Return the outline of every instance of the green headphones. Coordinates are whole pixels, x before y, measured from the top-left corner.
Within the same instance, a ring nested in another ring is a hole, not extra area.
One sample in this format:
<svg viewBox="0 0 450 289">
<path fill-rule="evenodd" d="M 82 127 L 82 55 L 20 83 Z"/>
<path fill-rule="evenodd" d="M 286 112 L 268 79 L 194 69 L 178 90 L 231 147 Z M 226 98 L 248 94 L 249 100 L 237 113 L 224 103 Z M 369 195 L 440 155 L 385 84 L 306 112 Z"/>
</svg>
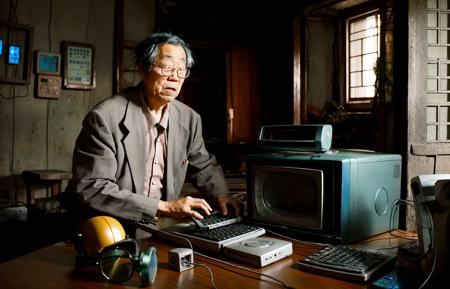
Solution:
<svg viewBox="0 0 450 289">
<path fill-rule="evenodd" d="M 138 240 L 130 238 L 126 238 L 122 225 L 114 218 L 107 216 L 97 216 L 86 221 L 81 227 L 80 232 L 75 237 L 73 241 L 75 250 L 80 254 L 77 257 L 77 264 L 96 264 L 98 267 L 103 277 L 112 282 L 124 282 L 130 279 L 136 270 L 139 274 L 140 280 L 143 286 L 149 285 L 155 283 L 158 262 L 157 261 L 156 249 L 152 246 L 141 252 L 140 252 Z"/>
<path fill-rule="evenodd" d="M 154 283 L 155 281 L 157 269 L 157 259 L 156 250 L 153 246 L 148 248 L 142 252 L 139 252 L 139 246 L 137 241 L 130 238 L 118 242 L 106 247 L 98 254 L 97 263 L 100 271 L 105 278 L 113 282 L 124 282 L 128 280 L 132 277 L 134 271 L 138 272 L 142 285 L 146 286 Z"/>
</svg>

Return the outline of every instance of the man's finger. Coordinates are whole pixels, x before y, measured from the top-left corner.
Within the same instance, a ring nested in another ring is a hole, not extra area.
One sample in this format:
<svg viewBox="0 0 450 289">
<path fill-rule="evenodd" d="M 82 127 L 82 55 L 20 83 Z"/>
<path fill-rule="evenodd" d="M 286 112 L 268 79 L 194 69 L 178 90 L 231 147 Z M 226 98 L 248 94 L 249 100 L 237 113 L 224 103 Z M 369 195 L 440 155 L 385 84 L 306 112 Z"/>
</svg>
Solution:
<svg viewBox="0 0 450 289">
<path fill-rule="evenodd" d="M 202 215 L 198 212 L 194 210 L 191 210 L 191 216 L 197 219 L 203 220 L 202 219 L 204 218 L 203 215 Z"/>
<path fill-rule="evenodd" d="M 210 215 L 210 214 L 212 210 L 208 203 L 203 199 L 197 199 L 199 198 L 195 199 L 190 204 L 190 206 L 191 208 L 200 209 L 204 211 L 206 215 Z"/>
<path fill-rule="evenodd" d="M 233 209 L 234 207 L 235 216 L 240 216 L 241 214 L 241 207 L 238 202 L 234 201 L 232 203 Z"/>
<path fill-rule="evenodd" d="M 203 213 L 207 215 L 210 215 L 211 213 L 209 209 L 202 203 L 195 203 L 197 204 L 192 204 L 192 209 L 194 209 L 201 214 L 203 214 Z"/>
<path fill-rule="evenodd" d="M 203 208 L 208 211 L 211 212 L 212 210 L 212 209 L 207 201 L 203 199 L 201 199 L 202 208 Z"/>
<path fill-rule="evenodd" d="M 226 201 L 221 201 L 219 204 L 220 210 L 221 210 L 223 215 L 226 216 L 228 214 L 227 205 L 227 201 L 225 200 Z"/>
</svg>

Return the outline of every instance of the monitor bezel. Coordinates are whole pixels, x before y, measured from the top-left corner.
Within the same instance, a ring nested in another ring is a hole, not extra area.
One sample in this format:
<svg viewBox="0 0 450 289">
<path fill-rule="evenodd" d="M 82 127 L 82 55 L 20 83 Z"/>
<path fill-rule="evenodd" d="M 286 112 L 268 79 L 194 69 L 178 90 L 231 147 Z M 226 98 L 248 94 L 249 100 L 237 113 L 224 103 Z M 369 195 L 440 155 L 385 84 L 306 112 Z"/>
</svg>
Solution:
<svg viewBox="0 0 450 289">
<path fill-rule="evenodd" d="M 36 65 L 35 66 L 35 73 L 39 74 L 54 75 L 61 75 L 61 54 L 57 53 L 40 51 L 36 51 L 36 57 L 35 61 Z M 41 56 L 56 57 L 57 59 L 57 71 L 53 71 L 45 70 L 42 69 L 41 58 Z"/>
<path fill-rule="evenodd" d="M 266 222 L 272 222 L 275 220 L 283 225 L 297 227 L 316 231 L 320 231 L 324 230 L 324 174 L 323 170 L 303 167 L 283 166 L 261 165 L 256 165 L 252 167 L 252 204 L 253 208 L 251 218 L 255 220 Z M 273 173 L 274 172 L 296 173 L 313 177 L 317 186 L 315 191 L 319 192 L 317 203 L 316 213 L 307 217 L 292 212 L 282 211 L 276 209 L 267 204 L 263 194 L 262 186 L 264 182 L 261 178 L 265 178 L 264 174 Z"/>
</svg>

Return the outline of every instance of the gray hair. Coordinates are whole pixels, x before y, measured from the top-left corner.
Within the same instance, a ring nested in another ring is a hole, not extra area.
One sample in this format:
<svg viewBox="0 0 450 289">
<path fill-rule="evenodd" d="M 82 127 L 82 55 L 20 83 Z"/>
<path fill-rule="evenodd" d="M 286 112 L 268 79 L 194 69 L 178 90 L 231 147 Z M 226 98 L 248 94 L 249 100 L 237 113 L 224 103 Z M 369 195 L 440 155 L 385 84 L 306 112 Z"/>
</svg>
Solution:
<svg viewBox="0 0 450 289">
<path fill-rule="evenodd" d="M 139 67 L 140 64 L 146 70 L 150 70 L 153 62 L 154 62 L 160 50 L 160 46 L 163 44 L 170 44 L 182 47 L 186 54 L 186 67 L 191 68 L 195 62 L 193 56 L 193 55 L 187 43 L 179 37 L 175 35 L 168 33 L 155 33 L 143 41 L 136 47 L 135 51 L 136 63 Z"/>
</svg>

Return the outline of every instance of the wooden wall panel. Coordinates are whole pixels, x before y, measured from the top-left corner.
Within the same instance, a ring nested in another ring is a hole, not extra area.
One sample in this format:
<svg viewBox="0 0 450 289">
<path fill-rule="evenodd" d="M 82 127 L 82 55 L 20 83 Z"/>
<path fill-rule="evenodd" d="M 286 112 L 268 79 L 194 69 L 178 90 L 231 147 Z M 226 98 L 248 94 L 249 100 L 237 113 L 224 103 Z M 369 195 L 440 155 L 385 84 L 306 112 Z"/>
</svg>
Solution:
<svg viewBox="0 0 450 289">
<path fill-rule="evenodd" d="M 257 74 L 258 70 L 256 64 L 256 57 L 253 50 L 246 48 L 232 48 L 230 55 L 230 72 L 229 76 L 231 80 L 228 82 L 231 87 L 227 103 L 229 116 L 228 129 L 228 143 L 255 143 L 260 125 L 261 113 L 259 83 Z"/>
</svg>

